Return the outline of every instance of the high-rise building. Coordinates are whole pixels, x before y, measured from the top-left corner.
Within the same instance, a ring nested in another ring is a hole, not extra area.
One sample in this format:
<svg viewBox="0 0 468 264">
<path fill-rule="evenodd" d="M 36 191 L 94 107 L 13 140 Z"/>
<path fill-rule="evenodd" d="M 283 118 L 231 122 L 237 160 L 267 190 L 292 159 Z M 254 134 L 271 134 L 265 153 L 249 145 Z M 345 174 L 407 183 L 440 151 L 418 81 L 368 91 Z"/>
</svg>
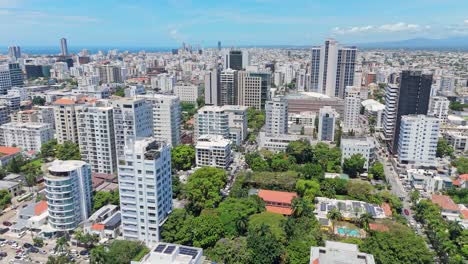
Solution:
<svg viewBox="0 0 468 264">
<path fill-rule="evenodd" d="M 217 69 L 213 69 L 205 74 L 204 76 L 205 86 L 205 104 L 208 105 L 216 105 L 214 106 L 220 105 L 220 88 L 219 79 L 218 77 L 219 73 Z"/>
<path fill-rule="evenodd" d="M 153 246 L 160 240 L 160 227 L 167 218 L 172 209 L 172 195 L 171 152 L 169 146 L 155 141 L 153 137 L 135 140 L 132 144 L 127 144 L 123 150 L 124 154 L 118 164 L 118 174 L 120 198 L 120 204 L 122 220 L 122 234 L 124 239 L 129 240 L 137 240 L 145 242 L 146 245 Z"/>
<path fill-rule="evenodd" d="M 67 42 L 66 38 L 62 38 L 60 39 L 61 43 L 61 56 L 68 56 L 68 49 Z"/>
<path fill-rule="evenodd" d="M 122 80 L 121 68 L 120 66 L 114 65 L 103 65 L 96 68 L 100 79 L 103 84 L 110 83 L 122 83 L 123 79 Z"/>
<path fill-rule="evenodd" d="M 84 161 L 70 160 L 64 161 L 56 160 L 47 166 L 47 171 L 44 176 L 45 182 L 45 189 L 48 211 L 48 223 L 53 229 L 61 231 L 67 231 L 74 230 L 81 223 L 87 219 L 91 215 L 92 205 L 92 185 L 91 166 Z"/>
<path fill-rule="evenodd" d="M 12 88 L 11 77 L 9 67 L 9 65 L 5 64 L 4 65 L 0 65 L 0 94 L 3 95 L 7 94 L 8 90 Z"/>
<path fill-rule="evenodd" d="M 318 140 L 321 141 L 328 141 L 332 142 L 334 141 L 335 129 L 335 125 L 338 114 L 332 107 L 328 106 L 323 106 L 319 111 L 319 117 L 318 136 Z"/>
<path fill-rule="evenodd" d="M 448 118 L 449 108 L 450 102 L 446 97 L 440 96 L 432 96 L 430 99 L 430 104 L 428 112 L 428 116 L 432 116 L 436 117 L 440 119 L 442 125 L 445 124 Z"/>
<path fill-rule="evenodd" d="M 266 131 L 267 135 L 283 135 L 288 133 L 288 104 L 287 100 L 283 97 L 274 97 L 271 101 L 267 101 L 265 106 L 266 114 Z"/>
<path fill-rule="evenodd" d="M 153 128 L 153 136 L 157 141 L 164 142 L 171 145 L 173 147 L 178 146 L 180 143 L 181 132 L 180 134 L 181 118 L 180 101 L 178 97 L 173 95 L 151 94 L 147 94 L 145 95 L 140 95 L 139 98 L 144 98 L 150 104 L 152 108 Z"/>
<path fill-rule="evenodd" d="M 255 109 L 260 110 L 264 110 L 266 101 L 270 99 L 271 77 L 270 73 L 254 73 L 250 72 L 240 71 L 238 74 L 238 87 L 237 104 L 240 105 L 257 108 Z"/>
<path fill-rule="evenodd" d="M 218 51 L 221 51 L 222 46 L 221 45 L 221 41 L 218 41 Z"/>
<path fill-rule="evenodd" d="M 375 146 L 374 141 L 370 138 L 362 138 L 342 137 L 340 146 L 342 154 L 341 162 L 343 165 L 344 159 L 350 159 L 353 155 L 357 154 L 361 154 L 364 159 L 365 159 L 364 168 L 367 170 L 374 159 L 375 150 Z"/>
<path fill-rule="evenodd" d="M 202 91 L 200 86 L 191 84 L 183 83 L 176 83 L 178 84 L 174 86 L 174 95 L 178 96 L 181 102 L 185 102 L 195 104 L 197 104 L 197 100 L 201 95 L 202 97 Z"/>
<path fill-rule="evenodd" d="M 24 123 L 13 123 L 7 123 L 0 126 L 0 144 L 3 146 L 15 146 L 27 151 L 40 151 L 42 145 L 53 139 L 53 129 L 50 124 L 30 122 Z"/>
<path fill-rule="evenodd" d="M 15 62 L 19 59 L 21 58 L 21 50 L 19 46 L 10 46 L 8 49 L 8 55 L 11 61 Z"/>
<path fill-rule="evenodd" d="M 398 97 L 399 89 L 398 85 L 392 84 L 387 84 L 385 91 L 385 105 L 383 123 L 383 131 L 385 139 L 388 142 L 393 139 L 394 130 L 397 118 Z"/>
<path fill-rule="evenodd" d="M 223 107 L 213 106 L 205 106 L 200 108 L 195 116 L 195 126 L 194 131 L 195 141 L 197 141 L 200 136 L 205 135 L 219 135 L 227 139 L 229 138 L 229 119 L 228 114 L 224 111 Z"/>
<path fill-rule="evenodd" d="M 345 106 L 343 122 L 344 131 L 347 132 L 352 130 L 355 131 L 359 129 L 359 118 L 361 107 L 361 89 L 353 86 L 349 86 L 346 88 L 345 99 L 344 97 L 345 102 Z"/>
<path fill-rule="evenodd" d="M 227 115 L 228 115 L 229 137 L 232 141 L 239 145 L 242 141 L 246 139 L 248 132 L 247 117 L 247 113 L 248 107 L 244 106 L 234 105 L 226 105 L 222 107 Z"/>
<path fill-rule="evenodd" d="M 116 173 L 117 163 L 115 141 L 115 137 L 113 113 L 113 108 L 103 102 L 99 102 L 92 106 L 86 106 L 84 105 L 77 107 L 76 111 L 77 119 L 80 153 L 83 160 L 90 164 L 93 172 L 111 174 Z"/>
<path fill-rule="evenodd" d="M 314 47 L 312 50 L 311 75 L 311 91 L 321 93 L 333 97 L 337 97 L 344 98 L 345 88 L 354 84 L 354 76 L 357 47 L 344 47 L 340 45 L 333 39 L 330 39 L 325 41 L 324 45 L 320 47 Z"/>
<path fill-rule="evenodd" d="M 227 169 L 232 161 L 231 143 L 230 140 L 226 139 L 221 136 L 217 135 L 204 135 L 198 138 L 196 146 L 196 163 L 197 167 L 201 167 L 206 166 L 215 167 L 223 169 Z"/>
<path fill-rule="evenodd" d="M 16 87 L 23 86 L 24 84 L 23 78 L 23 74 L 20 66 L 19 63 L 9 63 L 9 68 L 11 81 L 11 85 Z"/>
<path fill-rule="evenodd" d="M 37 65 L 27 64 L 25 66 L 26 78 L 29 79 L 33 79 L 41 77 L 44 77 L 41 65 Z"/>
<path fill-rule="evenodd" d="M 135 99 L 131 98 L 121 98 L 121 99 L 110 101 L 114 109 L 114 124 L 116 143 L 116 151 L 119 162 L 124 156 L 125 145 L 132 145 L 137 138 L 149 137 L 153 135 L 153 131 L 152 108 L 150 104 L 146 102 L 146 100 L 142 98 Z"/>
<path fill-rule="evenodd" d="M 436 158 L 437 145 L 440 125 L 440 120 L 435 117 L 431 117 L 423 115 L 406 115 L 401 117 L 401 124 L 399 128 L 398 157 L 400 163 L 412 163 L 433 165 Z"/>
<path fill-rule="evenodd" d="M 424 74 L 420 71 L 403 71 L 401 75 L 401 80 L 398 92 L 398 98 L 396 118 L 393 136 L 393 140 L 391 142 L 391 152 L 396 154 L 398 146 L 401 116 L 408 115 L 418 114 L 426 115 L 428 111 L 432 82 L 432 74 Z"/>
<path fill-rule="evenodd" d="M 237 71 L 230 69 L 226 69 L 220 73 L 220 105 L 236 105 L 237 103 Z"/>
<path fill-rule="evenodd" d="M 56 130 L 56 137 L 59 144 L 62 144 L 66 141 L 70 141 L 74 143 L 79 143 L 78 136 L 78 131 L 76 111 L 76 107 L 78 106 L 74 100 L 66 98 L 62 98 L 54 101 L 54 111 Z"/>
<path fill-rule="evenodd" d="M 229 53 L 228 63 L 225 64 L 229 67 L 228 68 L 235 70 L 242 70 L 243 68 L 243 60 L 242 62 L 243 56 L 242 51 L 238 50 L 230 50 Z"/>
</svg>

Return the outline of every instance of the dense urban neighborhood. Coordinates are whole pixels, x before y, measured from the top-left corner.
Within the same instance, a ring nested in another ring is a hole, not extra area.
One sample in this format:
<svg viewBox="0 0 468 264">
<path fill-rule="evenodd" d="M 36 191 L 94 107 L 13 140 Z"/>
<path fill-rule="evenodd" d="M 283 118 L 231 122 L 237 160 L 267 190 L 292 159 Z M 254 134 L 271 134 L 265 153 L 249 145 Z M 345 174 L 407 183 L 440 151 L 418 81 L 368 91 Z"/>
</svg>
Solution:
<svg viewBox="0 0 468 264">
<path fill-rule="evenodd" d="M 468 52 L 442 51 L 363 49 L 326 38 L 320 46 L 304 48 L 234 48 L 222 46 L 221 40 L 214 49 L 185 44 L 169 52 L 130 52 L 117 49 L 93 52 L 86 49 L 70 52 L 66 38 L 60 40 L 60 54 L 23 53 L 20 46 L 10 46 L 7 54 L 0 54 L 0 263 L 191 264 L 223 263 L 232 264 L 412 263 L 467 263 L 468 254 Z"/>
</svg>

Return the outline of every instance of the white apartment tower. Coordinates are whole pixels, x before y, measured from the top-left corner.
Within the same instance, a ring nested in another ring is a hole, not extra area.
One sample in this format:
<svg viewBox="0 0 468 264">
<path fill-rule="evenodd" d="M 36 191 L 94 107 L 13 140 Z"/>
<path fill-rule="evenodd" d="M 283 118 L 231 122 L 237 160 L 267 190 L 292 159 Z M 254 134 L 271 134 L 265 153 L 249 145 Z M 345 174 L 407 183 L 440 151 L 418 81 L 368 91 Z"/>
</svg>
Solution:
<svg viewBox="0 0 468 264">
<path fill-rule="evenodd" d="M 391 140 L 393 137 L 396 124 L 397 117 L 398 99 L 399 87 L 394 84 L 388 84 L 385 91 L 385 105 L 383 125 L 383 130 L 386 140 Z"/>
<path fill-rule="evenodd" d="M 197 104 L 197 99 L 202 95 L 200 87 L 197 85 L 188 84 L 182 83 L 178 83 L 174 88 L 174 95 L 178 96 L 180 100 L 180 101 L 195 104 Z"/>
<path fill-rule="evenodd" d="M 400 134 L 398 144 L 398 158 L 400 163 L 430 164 L 433 165 L 435 161 L 440 125 L 439 118 L 422 115 L 406 115 L 401 118 Z"/>
<path fill-rule="evenodd" d="M 357 87 L 349 86 L 347 88 L 346 86 L 345 101 L 344 117 L 343 119 L 344 133 L 352 130 L 355 131 L 359 129 L 359 117 L 361 106 L 361 89 Z"/>
<path fill-rule="evenodd" d="M 81 156 L 83 160 L 90 164 L 93 172 L 111 174 L 116 173 L 117 163 L 114 126 L 113 109 L 110 105 L 103 102 L 99 102 L 93 106 L 83 106 L 77 107 L 77 115 L 78 127 L 79 145 Z"/>
<path fill-rule="evenodd" d="M 152 247 L 160 240 L 159 233 L 159 229 L 162 224 L 167 218 L 172 209 L 172 190 L 171 167 L 171 153 L 169 145 L 159 143 L 153 138 L 143 138 L 135 141 L 131 144 L 125 146 L 123 158 L 119 161 L 118 172 L 120 199 L 120 204 L 122 220 L 122 230 L 123 238 L 127 240 L 137 240 L 145 242 L 147 246 Z"/>
<path fill-rule="evenodd" d="M 375 146 L 371 138 L 350 138 L 342 137 L 341 142 L 342 159 L 341 161 L 342 165 L 345 159 L 351 158 L 354 154 L 361 154 L 362 156 L 366 160 L 364 166 L 365 169 L 368 170 L 371 162 L 373 161 L 374 156 Z"/>
<path fill-rule="evenodd" d="M 266 114 L 266 133 L 269 135 L 283 135 L 288 133 L 288 102 L 286 98 L 282 97 L 274 97 L 271 101 L 267 101 L 265 106 Z"/>
<path fill-rule="evenodd" d="M 59 144 L 62 144 L 66 141 L 70 141 L 74 143 L 78 143 L 78 133 L 77 124 L 76 109 L 77 105 L 74 100 L 65 98 L 61 98 L 54 102 L 54 112 L 56 133 L 56 137 Z"/>
<path fill-rule="evenodd" d="M 329 106 L 325 106 L 319 109 L 319 115 L 318 139 L 320 141 L 330 141 L 330 142 L 334 141 L 335 130 L 336 122 L 337 117 L 338 119 L 338 114 L 335 109 Z"/>
<path fill-rule="evenodd" d="M 84 161 L 68 160 L 66 161 L 56 160 L 48 166 L 47 171 L 44 176 L 45 182 L 45 190 L 48 208 L 48 222 L 51 227 L 57 230 L 64 231 L 70 231 L 75 229 L 91 215 L 92 205 L 92 185 L 91 166 Z"/>
<path fill-rule="evenodd" d="M 178 146 L 180 143 L 181 131 L 180 133 L 181 118 L 180 101 L 178 97 L 173 95 L 153 94 L 140 95 L 139 98 L 144 98 L 146 102 L 150 104 L 152 108 L 153 130 L 153 137 L 158 141 L 163 141 L 169 144 L 173 147 Z"/>
<path fill-rule="evenodd" d="M 230 69 L 226 69 L 220 73 L 220 105 L 237 105 L 237 71 Z"/>
<path fill-rule="evenodd" d="M 113 106 L 116 153 L 119 160 L 124 156 L 124 151 L 125 145 L 130 144 L 130 145 L 138 138 L 149 137 L 153 135 L 153 131 L 152 112 L 151 105 L 142 98 L 137 99 L 129 98 L 122 98 L 118 100 L 111 101 L 111 105 Z"/>
<path fill-rule="evenodd" d="M 312 50 L 311 77 L 312 84 L 311 86 L 312 92 L 318 92 L 333 97 L 337 97 L 344 98 L 345 88 L 354 84 L 354 79 L 357 49 L 354 47 L 344 47 L 340 45 L 334 39 L 328 39 L 322 47 L 314 47 Z"/>
<path fill-rule="evenodd" d="M 445 124 L 448 118 L 449 108 L 450 102 L 446 97 L 440 96 L 434 96 L 430 98 L 429 110 L 428 111 L 428 116 L 433 116 L 439 118 L 441 122 L 441 124 Z"/>
<path fill-rule="evenodd" d="M 30 122 L 25 123 L 7 123 L 0 126 L 0 143 L 4 146 L 15 146 L 27 151 L 40 151 L 42 145 L 53 139 L 53 130 L 50 124 Z"/>
<path fill-rule="evenodd" d="M 232 105 L 226 105 L 222 107 L 228 116 L 228 124 L 229 128 L 230 138 L 233 142 L 237 142 L 238 145 L 244 140 L 246 139 L 248 132 L 247 117 L 247 113 L 248 107 L 244 106 Z"/>
<path fill-rule="evenodd" d="M 206 166 L 215 167 L 223 169 L 227 169 L 232 161 L 231 144 L 230 140 L 228 140 L 218 135 L 204 135 L 199 137 L 196 145 L 196 163 L 197 167 L 201 167 Z"/>
<path fill-rule="evenodd" d="M 0 65 L 0 94 L 5 95 L 3 94 L 7 94 L 8 90 L 11 89 L 12 85 L 11 77 L 9 68 L 8 64 L 3 64 L 5 65 Z"/>
<path fill-rule="evenodd" d="M 196 142 L 200 136 L 205 135 L 219 135 L 226 139 L 229 138 L 229 118 L 227 114 L 222 107 L 212 106 L 205 106 L 200 108 L 195 116 L 195 127 L 194 129 L 195 139 Z"/>
</svg>

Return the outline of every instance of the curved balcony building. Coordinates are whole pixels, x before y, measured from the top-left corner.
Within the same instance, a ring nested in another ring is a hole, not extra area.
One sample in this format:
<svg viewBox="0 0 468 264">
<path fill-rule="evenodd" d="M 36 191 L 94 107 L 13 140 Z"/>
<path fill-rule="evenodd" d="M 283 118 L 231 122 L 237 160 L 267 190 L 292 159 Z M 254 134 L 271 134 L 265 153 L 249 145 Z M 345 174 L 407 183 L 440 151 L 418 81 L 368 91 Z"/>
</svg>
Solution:
<svg viewBox="0 0 468 264">
<path fill-rule="evenodd" d="M 48 211 L 49 215 L 48 220 L 49 224 L 55 229 L 63 231 L 73 230 L 82 222 L 88 218 L 91 212 L 92 204 L 92 193 L 91 166 L 87 163 L 82 161 L 70 160 L 66 161 L 56 160 L 50 164 L 45 175 L 46 195 L 48 206 Z"/>
</svg>

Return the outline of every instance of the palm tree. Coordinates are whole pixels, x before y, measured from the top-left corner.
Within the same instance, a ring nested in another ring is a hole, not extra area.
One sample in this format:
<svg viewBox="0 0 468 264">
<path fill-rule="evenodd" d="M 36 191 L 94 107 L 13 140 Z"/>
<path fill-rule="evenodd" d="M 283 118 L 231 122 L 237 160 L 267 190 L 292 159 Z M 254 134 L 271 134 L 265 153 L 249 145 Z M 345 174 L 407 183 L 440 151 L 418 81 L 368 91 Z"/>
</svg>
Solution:
<svg viewBox="0 0 468 264">
<path fill-rule="evenodd" d="M 358 222 L 359 222 L 362 228 L 368 232 L 369 230 L 369 222 L 375 218 L 370 214 L 366 212 L 367 213 L 362 214 L 359 218 Z"/>
<path fill-rule="evenodd" d="M 448 224 L 448 229 L 450 237 L 450 240 L 455 240 L 462 235 L 463 229 L 458 220 L 454 220 L 456 221 L 449 221 Z"/>
<path fill-rule="evenodd" d="M 241 216 L 236 222 L 236 226 L 237 232 L 241 235 L 245 234 L 247 230 L 248 218 L 248 217 L 244 215 L 245 216 Z"/>
<path fill-rule="evenodd" d="M 340 221 L 343 217 L 341 212 L 336 208 L 334 208 L 328 212 L 326 217 L 332 221 L 332 230 L 334 233 L 335 227 L 335 225 L 336 221 Z"/>
<path fill-rule="evenodd" d="M 69 246 L 67 238 L 64 236 L 63 236 L 58 239 L 57 240 L 56 245 L 54 249 L 57 252 L 62 252 L 66 251 L 66 250 Z"/>
<path fill-rule="evenodd" d="M 108 260 L 106 254 L 105 248 L 101 245 L 100 245 L 98 246 L 97 246 L 91 250 L 91 263 L 96 264 L 103 264 L 107 262 Z"/>
<path fill-rule="evenodd" d="M 299 217 L 310 215 L 312 212 L 312 207 L 310 201 L 306 199 L 297 197 L 292 200 L 292 205 L 291 205 L 293 212 L 293 216 L 298 218 Z"/>
</svg>

